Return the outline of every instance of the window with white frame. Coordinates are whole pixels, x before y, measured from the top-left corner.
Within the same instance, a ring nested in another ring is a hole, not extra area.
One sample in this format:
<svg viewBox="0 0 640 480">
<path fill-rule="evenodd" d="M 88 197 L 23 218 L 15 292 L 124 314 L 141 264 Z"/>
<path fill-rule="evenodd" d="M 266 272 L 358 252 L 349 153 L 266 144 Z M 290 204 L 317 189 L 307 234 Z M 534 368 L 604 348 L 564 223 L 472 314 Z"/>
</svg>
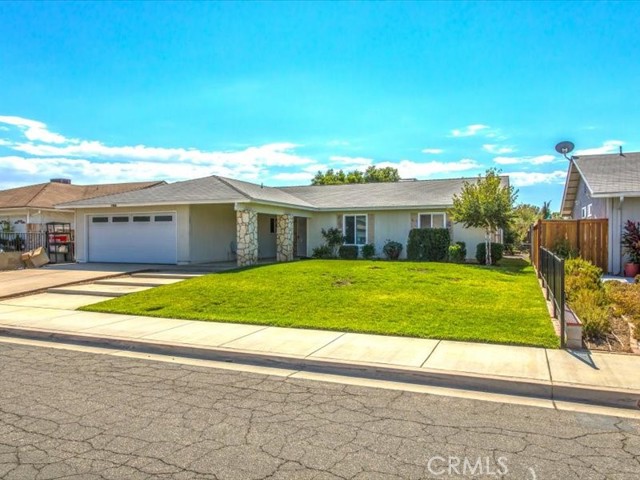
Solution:
<svg viewBox="0 0 640 480">
<path fill-rule="evenodd" d="M 344 215 L 343 220 L 343 232 L 345 239 L 345 245 L 365 245 L 367 242 L 367 214 L 362 214 L 360 215 Z"/>
<path fill-rule="evenodd" d="M 587 216 L 587 207 L 582 207 L 581 212 L 581 218 L 586 218 Z"/>
<path fill-rule="evenodd" d="M 419 219 L 418 228 L 446 228 L 446 213 L 423 213 L 419 215 Z"/>
<path fill-rule="evenodd" d="M 592 204 L 588 204 L 587 207 L 587 218 L 591 218 L 592 216 Z"/>
</svg>

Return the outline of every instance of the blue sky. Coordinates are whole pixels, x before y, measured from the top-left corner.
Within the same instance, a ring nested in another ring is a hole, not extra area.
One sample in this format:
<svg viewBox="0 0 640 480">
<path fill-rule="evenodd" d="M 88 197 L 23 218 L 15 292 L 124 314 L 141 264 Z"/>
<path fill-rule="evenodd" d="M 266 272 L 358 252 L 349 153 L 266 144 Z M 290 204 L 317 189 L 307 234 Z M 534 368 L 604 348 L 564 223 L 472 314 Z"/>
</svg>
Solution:
<svg viewBox="0 0 640 480">
<path fill-rule="evenodd" d="M 176 180 L 219 174 L 270 185 L 305 184 L 319 168 L 363 168 L 371 164 L 396 166 L 404 177 L 431 178 L 474 176 L 495 165 L 510 175 L 519 192 L 519 201 L 539 204 L 548 199 L 558 209 L 567 163 L 552 148 L 559 140 L 573 140 L 579 153 L 639 150 L 640 44 L 633 23 L 640 15 L 640 2 L 556 2 L 466 3 L 408 2 L 360 3 L 356 2 L 128 3 L 1 2 L 0 11 L 0 189 L 66 176 L 78 184 L 159 179 Z"/>
</svg>

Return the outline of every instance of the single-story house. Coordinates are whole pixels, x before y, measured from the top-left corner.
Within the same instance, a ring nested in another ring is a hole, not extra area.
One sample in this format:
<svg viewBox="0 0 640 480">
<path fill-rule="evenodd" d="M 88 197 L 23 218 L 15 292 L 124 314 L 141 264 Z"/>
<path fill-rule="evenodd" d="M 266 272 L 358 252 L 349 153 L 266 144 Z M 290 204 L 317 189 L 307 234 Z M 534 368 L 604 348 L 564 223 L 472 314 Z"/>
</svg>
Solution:
<svg viewBox="0 0 640 480">
<path fill-rule="evenodd" d="M 621 152 L 614 154 L 588 155 L 573 156 L 570 161 L 561 207 L 561 215 L 565 218 L 575 219 L 604 218 L 608 219 L 608 262 L 611 273 L 620 274 L 626 261 L 621 242 L 621 237 L 626 220 L 640 221 L 640 152 Z"/>
<path fill-rule="evenodd" d="M 162 181 L 93 185 L 74 185 L 67 179 L 52 179 L 50 182 L 9 189 L 0 191 L 0 222 L 8 224 L 13 232 L 17 233 L 44 232 L 46 223 L 55 222 L 70 223 L 73 230 L 75 227 L 75 210 L 59 209 L 54 208 L 56 204 L 98 197 L 151 187 L 166 183 Z"/>
<path fill-rule="evenodd" d="M 237 259 L 239 265 L 250 265 L 261 259 L 291 260 L 296 257 L 311 256 L 313 249 L 323 244 L 322 229 L 339 226 L 346 238 L 346 244 L 359 246 L 372 243 L 380 256 L 386 240 L 400 241 L 404 247 L 404 258 L 409 231 L 414 227 L 445 227 L 451 230 L 453 241 L 465 241 L 469 258 L 474 257 L 476 245 L 484 241 L 484 232 L 479 229 L 465 229 L 462 225 L 451 222 L 446 212 L 452 205 L 453 195 L 460 192 L 465 180 L 474 181 L 478 179 L 453 179 L 317 186 L 270 187 L 218 176 L 211 176 L 102 197 L 64 203 L 57 207 L 76 211 L 76 257 L 79 262 L 125 262 L 183 264 L 193 264 Z M 503 182 L 508 185 L 508 177 L 503 177 Z"/>
</svg>

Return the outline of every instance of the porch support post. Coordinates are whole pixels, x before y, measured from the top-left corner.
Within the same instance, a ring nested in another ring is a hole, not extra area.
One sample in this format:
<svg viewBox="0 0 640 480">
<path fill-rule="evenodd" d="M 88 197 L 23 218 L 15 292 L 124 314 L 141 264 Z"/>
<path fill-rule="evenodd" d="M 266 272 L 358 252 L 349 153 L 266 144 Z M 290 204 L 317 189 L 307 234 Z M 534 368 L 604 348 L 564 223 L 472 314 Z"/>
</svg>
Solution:
<svg viewBox="0 0 640 480">
<path fill-rule="evenodd" d="M 294 257 L 294 216 L 290 214 L 277 215 L 276 241 L 277 239 L 277 261 L 280 262 L 292 261 Z"/>
<path fill-rule="evenodd" d="M 239 267 L 252 265 L 258 262 L 258 217 L 257 212 L 249 209 L 236 210 L 237 242 L 237 264 Z"/>
</svg>

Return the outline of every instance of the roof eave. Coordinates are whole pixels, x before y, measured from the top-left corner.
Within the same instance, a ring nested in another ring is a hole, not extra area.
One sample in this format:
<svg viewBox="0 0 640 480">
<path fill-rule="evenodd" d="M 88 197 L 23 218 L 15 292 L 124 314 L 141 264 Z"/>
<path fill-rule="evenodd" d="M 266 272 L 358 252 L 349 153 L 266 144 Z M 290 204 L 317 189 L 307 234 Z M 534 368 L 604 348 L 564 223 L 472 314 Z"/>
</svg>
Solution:
<svg viewBox="0 0 640 480">
<path fill-rule="evenodd" d="M 433 204 L 427 205 L 421 204 L 423 205 L 409 205 L 387 206 L 363 206 L 351 207 L 347 206 L 339 207 L 318 207 L 319 211 L 327 212 L 340 211 L 375 211 L 386 210 L 390 211 L 407 210 L 411 210 L 426 209 L 430 210 L 435 209 L 447 209 L 452 208 L 453 204 L 441 204 L 435 205 Z"/>
<path fill-rule="evenodd" d="M 624 197 L 640 197 L 640 191 L 628 191 L 624 192 L 603 192 L 595 193 L 591 194 L 591 197 L 596 198 L 601 198 Z"/>
<path fill-rule="evenodd" d="M 227 199 L 219 201 L 206 200 L 204 201 L 176 201 L 154 202 L 117 202 L 101 204 L 62 204 L 54 206 L 57 209 L 79 209 L 102 208 L 136 207 L 155 206 L 186 205 L 195 204 L 199 205 L 206 204 L 233 204 L 239 202 L 246 202 L 246 199 L 239 200 L 237 199 Z"/>
</svg>

